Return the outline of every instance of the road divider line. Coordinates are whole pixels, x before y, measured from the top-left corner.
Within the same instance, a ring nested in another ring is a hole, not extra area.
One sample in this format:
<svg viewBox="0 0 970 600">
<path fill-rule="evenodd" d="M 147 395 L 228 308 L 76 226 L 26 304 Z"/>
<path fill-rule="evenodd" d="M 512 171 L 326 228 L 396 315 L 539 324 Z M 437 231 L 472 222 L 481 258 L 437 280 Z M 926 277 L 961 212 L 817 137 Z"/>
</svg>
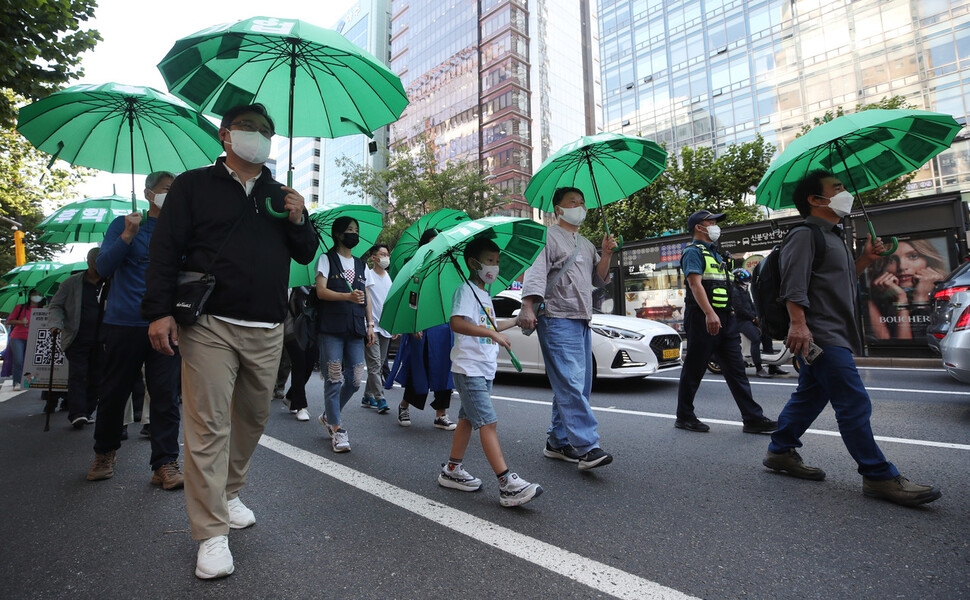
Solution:
<svg viewBox="0 0 970 600">
<path fill-rule="evenodd" d="M 624 600 L 696 600 L 692 596 L 582 556 L 456 509 L 322 457 L 267 435 L 262 435 L 260 445 L 333 478 L 444 527 L 596 590 Z"/>
<path fill-rule="evenodd" d="M 874 436 L 877 441 L 932 447 L 970 451 L 970 445 L 884 436 Z M 608 413 L 640 416 L 676 420 L 676 415 L 614 408 L 615 407 L 602 407 L 592 406 L 593 411 Z M 526 404 L 535 404 L 547 406 L 553 405 L 550 401 L 544 401 L 492 395 L 490 398 Z M 736 421 L 704 418 L 704 422 L 709 423 L 743 427 L 743 422 Z M 828 436 L 839 437 L 842 435 L 837 431 L 808 429 L 806 433 Z"/>
<path fill-rule="evenodd" d="M 961 391 L 909 389 L 905 390 L 898 388 L 874 387 L 866 386 L 866 391 L 901 392 L 927 394 L 949 395 L 970 396 L 970 389 L 966 392 Z M 749 379 L 750 385 L 776 386 L 797 387 L 797 382 L 775 382 L 753 381 Z M 679 381 L 679 378 L 650 376 L 649 380 Z M 723 383 L 725 386 L 727 381 L 715 379 L 702 379 L 701 383 Z"/>
</svg>

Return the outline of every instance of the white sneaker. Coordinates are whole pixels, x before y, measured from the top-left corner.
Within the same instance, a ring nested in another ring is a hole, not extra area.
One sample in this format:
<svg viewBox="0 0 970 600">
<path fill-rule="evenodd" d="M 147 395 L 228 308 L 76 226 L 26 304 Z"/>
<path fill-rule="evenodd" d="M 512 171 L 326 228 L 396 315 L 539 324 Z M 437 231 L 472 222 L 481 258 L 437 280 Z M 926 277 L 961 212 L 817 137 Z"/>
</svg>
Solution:
<svg viewBox="0 0 970 600">
<path fill-rule="evenodd" d="M 228 576 L 233 573 L 234 567 L 232 555 L 229 549 L 227 535 L 222 535 L 203 540 L 200 544 L 197 557 L 197 564 L 195 575 L 202 579 L 210 579 Z"/>
<path fill-rule="evenodd" d="M 20 383 L 14 383 L 13 386 L 13 391 L 18 391 L 22 388 L 21 387 Z"/>
<path fill-rule="evenodd" d="M 511 473 L 507 478 L 505 484 L 500 486 L 500 502 L 503 507 L 512 507 L 524 504 L 539 496 L 543 491 L 541 487 L 537 484 L 530 483 L 520 477 L 515 473 Z"/>
<path fill-rule="evenodd" d="M 296 412 L 296 420 L 303 422 L 307 422 L 310 418 L 307 409 L 303 408 Z"/>
<path fill-rule="evenodd" d="M 229 526 L 232 529 L 242 529 L 253 525 L 256 521 L 253 511 L 244 505 L 238 496 L 228 502 L 229 515 L 230 519 Z"/>
<path fill-rule="evenodd" d="M 349 452 L 351 449 L 349 442 L 349 436 L 345 429 L 339 428 L 333 431 L 332 444 L 333 451 L 337 453 Z"/>
<path fill-rule="evenodd" d="M 438 477 L 438 482 L 440 486 L 467 492 L 473 492 L 481 489 L 482 481 L 478 478 L 474 477 L 464 470 L 463 464 L 456 465 L 453 469 L 449 469 L 450 463 L 444 463 Z"/>
</svg>

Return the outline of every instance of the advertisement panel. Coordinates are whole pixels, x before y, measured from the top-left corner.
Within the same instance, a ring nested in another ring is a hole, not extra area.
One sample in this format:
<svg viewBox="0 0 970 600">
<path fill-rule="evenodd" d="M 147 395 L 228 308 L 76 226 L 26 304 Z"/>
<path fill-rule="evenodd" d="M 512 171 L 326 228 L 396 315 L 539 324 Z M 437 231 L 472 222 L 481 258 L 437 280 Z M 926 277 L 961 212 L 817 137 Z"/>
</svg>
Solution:
<svg viewBox="0 0 970 600">
<path fill-rule="evenodd" d="M 45 308 L 34 308 L 31 312 L 23 371 L 22 387 L 26 389 L 32 387 L 48 389 L 51 379 L 51 368 L 52 348 L 56 349 L 53 376 L 53 390 L 67 390 L 68 384 L 68 361 L 64 355 L 59 336 L 55 339 L 49 328 L 50 310 Z"/>
</svg>

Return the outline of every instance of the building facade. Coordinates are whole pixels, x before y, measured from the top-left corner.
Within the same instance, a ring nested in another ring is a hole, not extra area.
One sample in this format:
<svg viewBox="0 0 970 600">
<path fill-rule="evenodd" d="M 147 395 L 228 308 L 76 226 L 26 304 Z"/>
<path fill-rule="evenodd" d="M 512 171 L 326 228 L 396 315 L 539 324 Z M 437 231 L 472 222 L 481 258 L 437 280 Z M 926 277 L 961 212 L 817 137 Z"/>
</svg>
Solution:
<svg viewBox="0 0 970 600">
<path fill-rule="evenodd" d="M 850 112 L 860 105 L 899 95 L 916 108 L 951 114 L 966 126 L 970 93 L 970 2 L 961 0 L 598 0 L 604 128 L 609 131 L 641 135 L 675 148 L 709 146 L 719 150 L 730 144 L 752 140 L 759 133 L 781 150 L 813 119 L 841 106 Z M 970 132 L 965 128 L 952 147 L 924 166 L 910 185 L 911 195 L 970 190 Z"/>
</svg>

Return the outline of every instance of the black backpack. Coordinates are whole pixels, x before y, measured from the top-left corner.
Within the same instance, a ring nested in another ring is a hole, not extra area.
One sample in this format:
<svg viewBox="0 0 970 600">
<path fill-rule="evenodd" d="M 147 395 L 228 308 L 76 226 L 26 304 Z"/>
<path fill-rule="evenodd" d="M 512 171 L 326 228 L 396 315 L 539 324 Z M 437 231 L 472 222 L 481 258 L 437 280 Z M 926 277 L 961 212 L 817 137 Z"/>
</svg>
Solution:
<svg viewBox="0 0 970 600">
<path fill-rule="evenodd" d="M 824 235 L 819 225 L 804 223 L 794 226 L 788 231 L 780 244 L 774 246 L 770 254 L 756 266 L 752 275 L 752 294 L 762 332 L 766 332 L 773 339 L 786 339 L 790 325 L 790 319 L 785 301 L 780 298 L 781 279 L 780 266 L 780 251 L 793 231 L 800 227 L 810 227 L 814 235 L 814 256 L 812 264 L 812 273 L 816 272 L 825 258 L 826 248 Z"/>
</svg>

